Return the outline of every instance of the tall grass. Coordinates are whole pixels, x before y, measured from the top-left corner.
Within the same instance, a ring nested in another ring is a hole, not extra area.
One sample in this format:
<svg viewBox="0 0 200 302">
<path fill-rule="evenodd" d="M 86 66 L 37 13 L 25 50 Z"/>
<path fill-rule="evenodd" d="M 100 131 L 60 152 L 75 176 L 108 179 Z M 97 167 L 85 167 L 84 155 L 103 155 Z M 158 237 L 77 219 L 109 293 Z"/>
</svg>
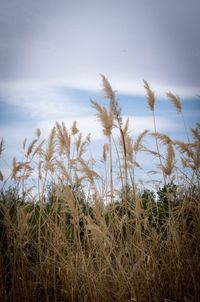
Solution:
<svg viewBox="0 0 200 302">
<path fill-rule="evenodd" d="M 189 142 L 174 141 L 167 136 L 158 132 L 156 128 L 156 119 L 154 110 L 155 98 L 149 84 L 145 81 L 149 106 L 153 114 L 154 134 L 144 130 L 134 141 L 129 132 L 129 120 L 123 122 L 121 112 L 116 96 L 108 80 L 102 75 L 102 80 L 105 97 L 109 100 L 108 106 L 103 106 L 92 100 L 92 105 L 102 126 L 107 141 L 104 145 L 102 163 L 104 170 L 103 177 L 95 165 L 94 159 L 88 157 L 87 148 L 90 143 L 90 137 L 83 138 L 75 121 L 69 131 L 64 124 L 56 122 L 47 141 L 42 141 L 40 130 L 36 129 L 36 137 L 27 147 L 24 141 L 24 162 L 19 162 L 14 158 L 11 176 L 12 186 L 8 188 L 0 172 L 0 179 L 3 184 L 0 197 L 0 301 L 157 301 L 200 301 L 200 202 L 199 198 L 200 188 L 199 178 L 200 174 L 200 123 L 192 131 L 193 140 Z M 135 172 L 138 168 L 137 155 L 144 150 L 160 161 L 159 170 L 163 176 L 164 183 L 153 191 L 146 188 L 142 190 L 136 181 Z M 156 140 L 156 150 L 146 149 L 142 141 L 146 135 Z M 180 99 L 169 93 L 168 94 L 178 111 L 182 109 Z M 113 136 L 113 128 L 119 129 L 119 139 Z M 0 153 L 5 152 L 3 139 L 0 145 Z M 118 159 L 113 171 L 113 158 Z M 119 177 L 121 185 L 117 185 L 116 177 Z M 159 147 L 160 142 L 164 145 L 164 149 Z"/>
</svg>

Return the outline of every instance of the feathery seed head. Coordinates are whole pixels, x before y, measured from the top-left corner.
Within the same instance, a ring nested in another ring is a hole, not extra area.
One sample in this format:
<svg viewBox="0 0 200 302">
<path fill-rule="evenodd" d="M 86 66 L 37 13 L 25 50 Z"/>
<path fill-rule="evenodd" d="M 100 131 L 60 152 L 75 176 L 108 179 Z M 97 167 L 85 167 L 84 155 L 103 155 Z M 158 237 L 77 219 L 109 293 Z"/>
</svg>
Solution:
<svg viewBox="0 0 200 302">
<path fill-rule="evenodd" d="M 53 156 L 55 148 L 55 135 L 56 131 L 54 130 L 56 130 L 55 125 L 51 131 L 49 138 L 49 140 L 47 146 L 45 157 L 46 162 L 50 162 Z"/>
<path fill-rule="evenodd" d="M 114 102 L 115 100 L 115 93 L 112 88 L 110 83 L 107 78 L 103 75 L 101 73 L 102 83 L 103 88 L 104 92 L 104 95 L 105 93 L 104 97 L 109 99 L 110 101 Z"/>
<path fill-rule="evenodd" d="M 74 121 L 71 129 L 72 133 L 72 135 L 75 135 L 80 131 L 78 130 L 76 124 L 77 126 L 77 121 Z"/>
<path fill-rule="evenodd" d="M 2 139 L 0 143 L 0 157 L 2 153 L 5 148 L 4 147 L 4 140 Z"/>
<path fill-rule="evenodd" d="M 149 107 L 151 111 L 154 111 L 155 99 L 154 92 L 151 90 L 147 81 L 143 80 L 144 84 L 144 88 L 145 88 L 147 94 Z"/>
<path fill-rule="evenodd" d="M 133 163 L 134 148 L 133 147 L 133 140 L 131 136 L 127 133 L 125 136 L 125 141 L 126 153 L 126 157 L 128 162 Z"/>
<path fill-rule="evenodd" d="M 168 176 L 171 175 L 174 165 L 174 161 L 175 155 L 173 148 L 173 145 L 171 141 L 167 146 L 167 153 L 165 167 L 163 164 L 162 170 L 163 168 L 163 172 Z"/>
<path fill-rule="evenodd" d="M 170 92 L 167 92 L 166 94 L 169 99 L 170 99 L 174 106 L 180 114 L 181 110 L 182 112 L 182 107 L 181 102 L 179 96 L 176 95 Z"/>
<path fill-rule="evenodd" d="M 30 145 L 29 145 L 26 155 L 27 157 L 32 153 L 34 146 L 38 140 L 39 139 L 34 139 Z"/>
<path fill-rule="evenodd" d="M 124 136 L 128 133 L 129 123 L 129 117 L 126 121 L 125 126 L 124 124 L 123 132 Z"/>
<path fill-rule="evenodd" d="M 4 178 L 2 173 L 0 169 L 0 181 L 3 181 Z"/>
<path fill-rule="evenodd" d="M 40 138 L 41 134 L 41 131 L 38 127 L 36 130 L 36 134 L 37 138 Z"/>
<path fill-rule="evenodd" d="M 172 141 L 168 135 L 167 137 L 167 135 L 156 132 L 157 133 L 151 133 L 151 135 L 156 136 L 154 137 L 158 137 L 157 138 L 163 145 L 167 145 L 172 142 Z"/>
<path fill-rule="evenodd" d="M 144 137 L 149 131 L 150 130 L 145 130 L 140 134 L 139 135 L 136 140 L 134 144 L 134 151 L 137 152 L 141 149 L 142 145 L 141 147 L 141 143 Z"/>
<path fill-rule="evenodd" d="M 108 112 L 105 107 L 100 105 L 96 102 L 92 100 L 91 99 L 92 107 L 97 110 L 98 114 L 97 115 L 98 120 L 100 121 L 103 127 L 103 132 L 105 136 L 110 136 L 112 132 L 112 129 L 114 125 L 114 117 L 112 111 Z"/>
</svg>

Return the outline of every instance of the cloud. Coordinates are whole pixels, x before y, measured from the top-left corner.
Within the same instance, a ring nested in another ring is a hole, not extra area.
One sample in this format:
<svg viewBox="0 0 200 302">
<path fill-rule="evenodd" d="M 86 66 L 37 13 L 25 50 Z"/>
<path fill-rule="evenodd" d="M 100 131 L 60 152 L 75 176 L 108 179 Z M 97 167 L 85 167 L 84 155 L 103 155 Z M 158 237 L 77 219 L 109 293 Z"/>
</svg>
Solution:
<svg viewBox="0 0 200 302">
<path fill-rule="evenodd" d="M 14 82 L 10 83 L 9 82 L 5 83 L 0 83 L 0 95 L 3 101 L 9 104 L 14 105 L 28 109 L 30 114 L 30 118 L 45 119 L 55 119 L 73 116 L 79 117 L 81 115 L 88 113 L 88 107 L 80 103 L 80 97 L 70 97 L 67 93 L 67 87 L 65 93 L 60 93 L 60 88 L 53 85 L 44 83 L 22 82 Z M 76 91 L 73 92 L 76 93 Z"/>
<path fill-rule="evenodd" d="M 199 93 L 200 87 L 200 70 L 199 66 L 200 58 L 199 48 L 200 44 L 200 37 L 197 30 L 200 25 L 199 13 L 200 7 L 200 2 L 196 0 L 168 1 L 150 0 L 136 1 L 127 0 L 123 1 L 90 0 L 82 1 L 66 1 L 62 0 L 55 4 L 54 0 L 34 1 L 17 0 L 7 2 L 1 1 L 0 8 L 1 27 L 0 32 L 1 43 L 0 50 L 0 81 L 11 81 L 20 80 L 25 82 L 62 83 L 75 88 L 94 89 L 99 89 L 99 73 L 105 74 L 112 81 L 115 88 L 123 92 L 134 94 L 143 93 L 142 82 L 143 77 L 149 81 L 156 91 L 163 91 L 165 87 L 185 96 L 193 96 Z"/>
<path fill-rule="evenodd" d="M 27 117 L 31 120 L 15 123 L 14 117 L 11 125 L 2 125 L 1 130 L 13 153 L 20 140 L 34 132 L 35 127 L 41 127 L 44 134 L 48 133 L 55 120 L 64 120 L 69 128 L 74 119 L 78 119 L 78 126 L 85 135 L 91 133 L 94 139 L 102 139 L 102 130 L 89 107 L 89 97 L 84 96 L 84 100 L 77 91 L 81 89 L 89 91 L 91 97 L 100 91 L 101 85 L 99 74 L 103 73 L 108 77 L 114 89 L 121 94 L 136 95 L 144 95 L 143 79 L 147 80 L 158 97 L 170 90 L 178 94 L 182 97 L 193 97 L 200 92 L 200 36 L 198 30 L 200 23 L 199 13 L 200 9 L 200 0 L 165 1 L 155 0 L 135 1 L 131 0 L 119 1 L 93 0 L 77 1 L 61 0 L 57 2 L 53 0 L 11 0 L 9 1 L 0 1 L 0 93 L 1 101 L 27 109 Z M 134 110 L 130 111 L 130 127 L 132 135 L 137 135 L 145 129 L 152 129 L 152 118 L 139 111 L 140 116 L 133 116 Z M 160 132 L 176 131 L 180 130 L 180 125 L 169 118 L 157 116 L 157 127 Z M 134 105 L 127 99 L 127 111 Z M 70 94 L 68 88 L 73 88 L 74 95 Z M 140 106 L 134 101 L 135 111 Z M 62 87 L 66 88 L 63 94 Z"/>
<path fill-rule="evenodd" d="M 86 137 L 90 132 L 92 140 L 99 140 L 105 138 L 103 134 L 102 128 L 100 124 L 94 116 L 87 116 L 83 117 L 80 117 L 77 122 L 77 127 L 82 134 Z M 137 136 L 142 132 L 147 129 L 154 132 L 153 121 L 151 116 L 129 116 L 129 123 L 130 134 L 133 136 Z M 180 129 L 180 127 L 178 123 L 173 122 L 165 117 L 157 116 L 156 121 L 157 127 L 160 132 L 168 133 L 172 131 L 176 131 Z M 37 127 L 38 126 L 41 130 L 44 136 L 47 137 L 55 123 L 55 120 L 46 120 L 38 123 Z M 70 129 L 73 123 L 74 119 L 70 118 L 63 120 L 65 122 L 67 129 Z M 119 135 L 118 131 L 114 128 L 114 135 Z M 123 116 L 124 122 L 128 118 L 127 116 Z"/>
</svg>

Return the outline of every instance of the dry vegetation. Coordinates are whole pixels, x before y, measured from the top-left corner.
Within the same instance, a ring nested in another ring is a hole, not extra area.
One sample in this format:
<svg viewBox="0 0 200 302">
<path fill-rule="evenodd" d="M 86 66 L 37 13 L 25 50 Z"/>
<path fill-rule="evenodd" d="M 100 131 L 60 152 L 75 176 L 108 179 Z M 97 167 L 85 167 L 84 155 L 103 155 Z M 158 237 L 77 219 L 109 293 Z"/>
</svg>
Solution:
<svg viewBox="0 0 200 302">
<path fill-rule="evenodd" d="M 191 139 L 186 142 L 172 140 L 166 135 L 157 132 L 154 108 L 156 104 L 154 94 L 146 81 L 144 82 L 148 103 L 153 115 L 154 133 L 150 133 L 146 130 L 135 140 L 130 136 L 129 121 L 122 122 L 121 110 L 116 99 L 116 95 L 107 79 L 102 75 L 104 93 L 109 102 L 107 108 L 92 100 L 92 105 L 102 126 L 106 141 L 103 147 L 102 161 L 103 173 L 96 168 L 94 159 L 88 157 L 87 148 L 90 143 L 90 137 L 83 138 L 75 121 L 69 131 L 63 123 L 56 122 L 47 141 L 42 141 L 39 128 L 36 132 L 36 138 L 29 145 L 24 141 L 24 159 L 21 163 L 14 159 L 12 174 L 9 180 L 5 181 L 1 171 L 0 176 L 2 183 L 0 201 L 0 301 L 7 301 L 126 301 L 189 301 L 200 301 L 200 202 L 199 197 L 200 185 L 199 181 L 200 171 L 200 123 L 193 129 Z M 140 167 L 136 156 L 141 152 L 147 152 L 157 159 L 160 168 L 152 173 L 159 173 L 163 183 L 153 191 L 140 188 L 136 182 L 135 171 Z M 170 92 L 166 94 L 181 116 L 185 125 L 180 98 Z M 142 141 L 146 135 L 155 140 L 155 150 L 146 149 Z M 119 139 L 113 137 L 113 128 L 119 129 Z M 0 153 L 4 151 L 4 144 L 2 140 L 0 147 Z M 7 187 L 12 180 L 12 187 Z"/>
</svg>

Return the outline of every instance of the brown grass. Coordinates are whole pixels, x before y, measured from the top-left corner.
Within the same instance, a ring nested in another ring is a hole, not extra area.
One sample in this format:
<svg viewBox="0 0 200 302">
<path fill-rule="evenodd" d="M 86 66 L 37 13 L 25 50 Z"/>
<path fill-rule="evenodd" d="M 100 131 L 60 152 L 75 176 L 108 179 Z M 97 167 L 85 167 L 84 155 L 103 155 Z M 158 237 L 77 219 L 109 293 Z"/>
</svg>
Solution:
<svg viewBox="0 0 200 302">
<path fill-rule="evenodd" d="M 129 133 L 129 120 L 124 123 L 115 101 L 116 95 L 107 79 L 102 75 L 103 85 L 105 96 L 111 100 L 116 107 L 104 107 L 96 102 L 92 102 L 108 142 L 103 145 L 102 159 L 103 170 L 99 169 L 99 162 L 88 156 L 87 148 L 90 143 L 90 137 L 84 138 L 78 129 L 75 121 L 69 131 L 64 124 L 56 122 L 47 141 L 42 141 L 40 130 L 36 130 L 36 138 L 28 146 L 24 145 L 25 160 L 21 162 L 14 159 L 10 181 L 13 186 L 9 190 L 0 173 L 0 179 L 3 183 L 0 199 L 0 301 L 93 301 L 105 302 L 116 301 L 156 301 L 180 301 L 191 302 L 200 300 L 200 209 L 199 205 L 200 187 L 199 181 L 200 169 L 200 125 L 192 130 L 193 142 L 172 141 L 170 137 L 155 131 L 153 135 L 157 141 L 157 150 L 146 149 L 144 139 L 145 135 L 152 139 L 152 134 L 145 130 L 134 140 Z M 155 191 L 142 190 L 136 180 L 137 169 L 142 169 L 142 163 L 137 163 L 137 154 L 145 151 L 151 155 L 152 165 L 154 157 L 160 157 L 162 165 L 158 168 L 153 166 L 148 176 L 162 172 L 165 176 L 165 183 L 160 179 L 160 189 L 155 185 L 156 181 L 152 179 L 150 185 Z M 149 106 L 154 115 L 155 97 L 148 84 L 144 82 L 148 97 Z M 113 126 L 119 130 L 119 142 L 112 135 Z M 1 154 L 4 150 L 3 141 L 0 145 Z M 162 144 L 162 149 L 159 149 L 158 142 Z M 152 196 L 157 192 L 157 200 Z M 118 177 L 122 180 L 119 187 Z M 116 116 L 116 108 L 118 115 L 118 123 Z"/>
</svg>

